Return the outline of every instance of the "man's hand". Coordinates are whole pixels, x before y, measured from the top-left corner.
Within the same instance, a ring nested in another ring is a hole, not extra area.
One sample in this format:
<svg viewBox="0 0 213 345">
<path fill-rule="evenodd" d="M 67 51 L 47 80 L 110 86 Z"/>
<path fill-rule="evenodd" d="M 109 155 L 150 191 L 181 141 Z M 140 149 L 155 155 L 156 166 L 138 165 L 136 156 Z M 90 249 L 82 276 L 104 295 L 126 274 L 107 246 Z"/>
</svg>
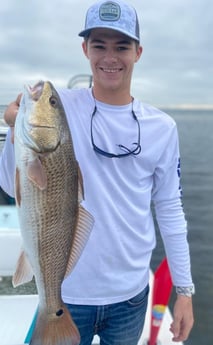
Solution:
<svg viewBox="0 0 213 345">
<path fill-rule="evenodd" d="M 172 340 L 175 342 L 185 341 L 187 339 L 192 328 L 194 323 L 193 310 L 192 302 L 192 298 L 187 296 L 177 295 L 177 299 L 174 306 L 173 317 L 174 319 L 171 325 L 170 331 L 172 332 L 174 336 Z"/>
<path fill-rule="evenodd" d="M 10 103 L 6 109 L 4 115 L 4 119 L 7 124 L 11 129 L 11 142 L 14 143 L 14 127 L 16 118 L 19 108 L 21 98 L 22 94 L 19 94 L 17 98 L 14 102 Z"/>
</svg>

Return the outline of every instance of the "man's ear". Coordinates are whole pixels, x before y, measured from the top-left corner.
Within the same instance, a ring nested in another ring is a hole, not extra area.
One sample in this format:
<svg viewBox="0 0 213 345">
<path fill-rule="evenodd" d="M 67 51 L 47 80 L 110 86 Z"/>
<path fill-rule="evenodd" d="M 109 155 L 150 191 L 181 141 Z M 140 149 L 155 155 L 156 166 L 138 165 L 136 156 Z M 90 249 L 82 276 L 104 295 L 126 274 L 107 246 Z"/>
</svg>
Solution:
<svg viewBox="0 0 213 345">
<path fill-rule="evenodd" d="M 135 62 L 137 62 L 140 58 L 142 54 L 143 50 L 143 47 L 142 46 L 138 46 L 137 48 L 137 52 Z"/>
<path fill-rule="evenodd" d="M 88 58 L 88 49 L 86 40 L 85 39 L 82 43 L 82 48 L 84 53 L 87 58 Z"/>
</svg>

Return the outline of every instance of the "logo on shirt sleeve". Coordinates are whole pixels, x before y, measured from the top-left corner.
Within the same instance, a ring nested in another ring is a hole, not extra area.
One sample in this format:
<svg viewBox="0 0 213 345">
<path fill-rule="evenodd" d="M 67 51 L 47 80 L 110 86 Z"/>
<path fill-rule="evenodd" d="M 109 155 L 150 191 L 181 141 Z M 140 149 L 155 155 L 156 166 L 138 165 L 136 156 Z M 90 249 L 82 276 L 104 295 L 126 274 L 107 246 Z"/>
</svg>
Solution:
<svg viewBox="0 0 213 345">
<path fill-rule="evenodd" d="M 182 199 L 183 193 L 180 181 L 181 177 L 181 170 L 180 157 L 178 160 L 177 172 L 179 180 L 179 190 L 180 196 Z"/>
</svg>

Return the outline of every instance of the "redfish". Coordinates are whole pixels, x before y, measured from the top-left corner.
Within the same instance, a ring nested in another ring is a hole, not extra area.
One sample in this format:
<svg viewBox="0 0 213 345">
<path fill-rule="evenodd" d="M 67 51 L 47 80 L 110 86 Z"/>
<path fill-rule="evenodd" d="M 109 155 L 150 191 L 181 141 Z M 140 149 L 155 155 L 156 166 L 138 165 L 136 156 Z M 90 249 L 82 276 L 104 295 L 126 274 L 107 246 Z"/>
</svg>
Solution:
<svg viewBox="0 0 213 345">
<path fill-rule="evenodd" d="M 80 336 L 78 330 L 61 298 L 61 285 L 64 278 L 72 271 L 80 256 L 87 241 L 95 219 L 80 205 L 84 197 L 83 181 L 79 166 L 75 156 L 71 135 L 64 110 L 58 94 L 52 84 L 48 82 L 38 82 L 33 88 L 25 87 L 15 125 L 15 141 L 14 139 L 16 169 L 15 188 L 16 200 L 24 249 L 19 258 L 16 271 L 13 278 L 13 284 L 16 286 L 31 280 L 34 274 L 39 297 L 38 317 L 30 345 L 77 345 L 80 341 Z"/>
</svg>

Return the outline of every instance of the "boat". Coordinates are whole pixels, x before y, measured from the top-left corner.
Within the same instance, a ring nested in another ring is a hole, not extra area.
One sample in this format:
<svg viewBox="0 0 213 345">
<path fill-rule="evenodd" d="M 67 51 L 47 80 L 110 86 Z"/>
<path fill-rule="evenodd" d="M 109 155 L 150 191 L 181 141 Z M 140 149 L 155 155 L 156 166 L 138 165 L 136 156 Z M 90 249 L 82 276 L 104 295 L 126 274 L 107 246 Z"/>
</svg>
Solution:
<svg viewBox="0 0 213 345">
<path fill-rule="evenodd" d="M 0 325 L 1 323 L 0 333 L 1 345 L 18 345 L 29 344 L 35 322 L 38 303 L 38 294 L 32 294 L 22 295 L 16 294 L 5 294 L 0 296 Z M 20 253 L 22 242 L 17 211 L 13 199 L 8 196 L 0 189 L 0 282 L 2 277 L 11 277 L 15 271 L 16 263 Z M 148 303 L 148 308 L 143 332 L 139 340 L 138 345 L 173 345 L 171 332 L 169 330 L 172 320 L 172 316 L 168 306 L 168 301 L 162 304 L 154 305 L 155 280 L 156 274 L 150 271 L 150 291 Z M 80 75 L 69 82 L 69 87 L 73 88 L 77 81 L 84 81 L 86 77 L 91 86 L 92 80 L 88 75 Z M 1 142 L 5 140 L 7 130 L 5 126 L 0 128 L 0 134 Z M 93 340 L 93 345 L 99 345 L 99 337 L 95 336 Z M 177 343 L 177 345 L 183 345 L 182 341 Z M 162 291 L 162 284 L 159 290 Z M 5 197 L 1 199 L 1 194 Z M 157 317 L 154 315 L 157 311 Z M 165 280 L 166 275 L 163 276 Z M 164 266 L 166 261 L 164 260 Z M 163 267 L 161 264 L 159 267 Z"/>
<path fill-rule="evenodd" d="M 0 295 L 0 325 L 1 323 L 0 333 L 1 345 L 18 345 L 27 344 L 32 330 L 38 303 L 38 294 L 28 295 L 19 295 Z M 0 206 L 0 277 L 8 276 L 12 276 L 15 270 L 17 260 L 21 250 L 21 244 L 22 244 L 18 218 L 16 207 L 11 205 Z M 174 344 L 171 339 L 172 335 L 169 331 L 170 325 L 172 321 L 172 317 L 168 307 L 166 309 L 158 335 L 158 339 L 156 345 L 170 345 Z M 138 345 L 148 345 L 148 341 L 150 334 L 150 329 L 152 310 L 152 293 L 150 293 L 149 298 L 147 316 L 145 322 L 144 330 L 140 339 Z M 150 270 L 150 292 L 153 290 L 153 281 L 154 277 L 152 272 Z M 98 336 L 94 336 L 93 345 L 99 344 L 99 340 Z"/>
<path fill-rule="evenodd" d="M 7 133 L 8 128 L 6 127 L 8 126 L 0 126 L 0 141 L 4 141 Z"/>
</svg>

